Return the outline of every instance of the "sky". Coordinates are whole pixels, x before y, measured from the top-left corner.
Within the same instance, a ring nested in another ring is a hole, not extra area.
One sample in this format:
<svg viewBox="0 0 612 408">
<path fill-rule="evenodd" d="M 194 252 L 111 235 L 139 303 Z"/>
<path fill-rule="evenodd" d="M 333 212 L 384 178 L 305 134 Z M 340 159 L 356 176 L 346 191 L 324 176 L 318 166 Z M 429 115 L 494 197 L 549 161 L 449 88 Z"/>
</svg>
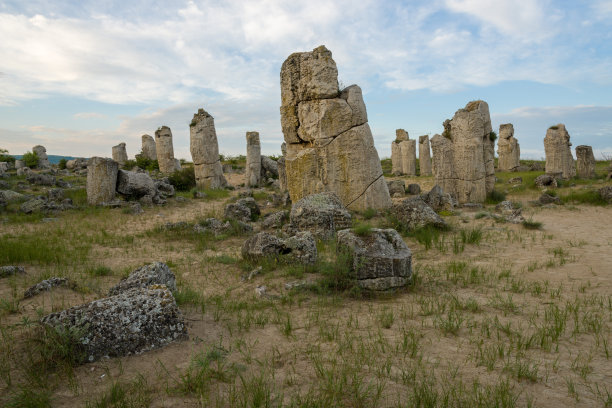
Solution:
<svg viewBox="0 0 612 408">
<path fill-rule="evenodd" d="M 175 156 L 189 160 L 189 122 L 200 107 L 214 116 L 220 152 L 229 155 L 246 154 L 245 132 L 259 130 L 263 154 L 279 154 L 283 139 L 280 123 L 280 66 L 292 52 L 309 51 L 322 44 L 332 51 L 342 85 L 358 84 L 362 88 L 378 155 L 388 158 L 397 127 L 408 130 L 411 138 L 442 132 L 442 123 L 471 100 L 481 99 L 488 102 L 494 131 L 503 123 L 513 123 L 523 158 L 544 158 L 543 139 L 549 126 L 564 122 L 574 145 L 592 145 L 597 159 L 612 155 L 612 0 L 417 0 L 413 1 L 373 0 L 261 0 L 225 1 L 99 0 L 0 0 L 0 147 L 20 155 L 39 143 L 45 146 L 48 154 L 111 157 L 111 146 L 125 141 L 130 158 L 141 151 L 141 134 L 153 134 L 162 124 L 172 127 Z"/>
</svg>

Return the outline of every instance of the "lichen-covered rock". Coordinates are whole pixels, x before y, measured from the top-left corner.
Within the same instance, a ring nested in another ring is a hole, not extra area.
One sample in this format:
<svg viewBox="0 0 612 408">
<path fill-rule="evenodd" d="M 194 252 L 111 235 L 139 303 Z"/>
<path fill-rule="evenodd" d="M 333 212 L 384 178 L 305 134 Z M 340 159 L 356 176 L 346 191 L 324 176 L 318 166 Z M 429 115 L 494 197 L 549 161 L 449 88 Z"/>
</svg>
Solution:
<svg viewBox="0 0 612 408">
<path fill-rule="evenodd" d="M 278 162 L 274 160 L 267 156 L 261 155 L 261 173 L 262 177 L 271 178 L 279 178 Z"/>
<path fill-rule="evenodd" d="M 544 139 L 544 143 L 546 159 L 545 171 L 549 174 L 560 174 L 562 178 L 567 179 L 574 177 L 576 174 L 576 166 L 571 151 L 570 136 L 566 129 L 564 124 L 558 124 L 549 128 Z"/>
<path fill-rule="evenodd" d="M 518 171 L 518 167 L 520 166 L 520 147 L 517 140 L 514 136 L 514 129 L 512 124 L 501 124 L 499 129 L 498 152 L 498 168 L 502 171 Z"/>
<path fill-rule="evenodd" d="M 0 200 L 2 200 L 6 202 L 17 201 L 22 199 L 26 196 L 22 194 L 11 190 L 0 190 Z"/>
<path fill-rule="evenodd" d="M 170 128 L 166 126 L 162 126 L 156 130 L 155 134 L 156 150 L 159 167 L 160 172 L 164 174 L 171 174 L 177 169 L 174 156 L 172 132 Z"/>
<path fill-rule="evenodd" d="M 0 266 L 0 278 L 2 278 L 19 274 L 25 274 L 25 268 L 20 266 L 17 266 L 9 265 L 7 266 Z"/>
<path fill-rule="evenodd" d="M 141 153 L 144 158 L 151 160 L 157 160 L 157 156 L 156 147 L 155 141 L 153 137 L 147 134 L 141 136 L 142 147 Z"/>
<path fill-rule="evenodd" d="M 432 165 L 430 149 L 430 143 L 428 135 L 419 136 L 419 158 L 420 176 L 432 176 Z"/>
<path fill-rule="evenodd" d="M 352 270 L 359 286 L 369 290 L 386 290 L 398 287 L 404 286 L 408 283 L 412 273 L 411 266 L 412 253 L 395 229 L 373 229 L 365 236 L 359 236 L 347 228 L 338 232 L 337 239 L 337 247 L 339 251 L 348 250 L 352 257 Z"/>
<path fill-rule="evenodd" d="M 17 159 L 16 161 L 15 159 L 15 169 L 18 170 L 22 168 L 26 167 L 25 162 L 22 160 Z"/>
<path fill-rule="evenodd" d="M 176 282 L 175 275 L 165 263 L 161 262 L 155 262 L 136 269 L 130 273 L 128 277 L 122 280 L 116 285 L 109 290 L 109 296 L 113 296 L 134 288 L 145 288 L 152 285 L 164 285 L 171 291 L 176 291 Z"/>
<path fill-rule="evenodd" d="M 161 195 L 165 197 L 171 197 L 175 195 L 175 191 L 174 187 L 169 181 L 166 177 L 162 179 L 156 180 L 154 181 L 156 190 L 158 195 Z"/>
<path fill-rule="evenodd" d="M 244 243 L 241 250 L 242 257 L 245 259 L 255 260 L 271 256 L 279 255 L 285 251 L 285 246 L 283 240 L 275 236 L 266 232 L 260 232 L 247 239 Z"/>
<path fill-rule="evenodd" d="M 32 147 L 32 152 L 37 154 L 38 158 L 38 168 L 50 168 L 51 166 L 50 162 L 49 162 L 45 147 L 40 145 L 39 145 Z"/>
<path fill-rule="evenodd" d="M 289 212 L 284 210 L 273 213 L 269 214 L 263 219 L 262 224 L 262 228 L 267 229 L 277 228 L 281 228 L 284 223 L 289 219 Z"/>
<path fill-rule="evenodd" d="M 164 346 L 174 341 L 187 338 L 187 330 L 182 316 L 170 291 L 164 285 L 154 285 L 146 288 L 132 288 L 113 296 L 97 300 L 59 312 L 49 314 L 41 319 L 42 324 L 61 330 L 68 330 L 79 335 L 79 342 L 84 352 L 83 362 L 92 362 L 105 357 L 118 357 L 140 353 Z"/>
<path fill-rule="evenodd" d="M 536 187 L 541 188 L 556 188 L 558 185 L 556 177 L 552 175 L 546 174 L 544 174 L 537 177 L 536 178 L 534 182 L 535 182 Z"/>
<path fill-rule="evenodd" d="M 508 180 L 508 184 L 517 185 L 518 185 L 522 184 L 523 180 L 522 177 L 514 177 Z"/>
<path fill-rule="evenodd" d="M 446 192 L 452 195 L 460 203 L 481 203 L 485 201 L 487 194 L 493 190 L 495 182 L 494 163 L 494 138 L 492 138 L 492 130 L 488 104 L 483 101 L 473 101 L 468 103 L 464 109 L 459 109 L 452 119 L 444 122 L 444 135 L 436 135 L 430 140 L 433 153 L 433 168 L 436 183 Z"/>
<path fill-rule="evenodd" d="M 131 171 L 119 170 L 117 177 L 117 192 L 126 196 L 131 196 L 135 198 L 139 198 L 143 196 L 149 196 L 153 197 L 158 193 L 153 179 L 146 173 L 139 173 Z"/>
<path fill-rule="evenodd" d="M 112 156 L 113 160 L 117 162 L 119 165 L 123 166 L 128 160 L 128 156 L 126 150 L 126 144 L 122 142 L 117 145 L 112 147 Z"/>
<path fill-rule="evenodd" d="M 56 181 L 56 179 L 53 175 L 47 174 L 31 173 L 27 175 L 27 181 L 32 184 L 39 185 L 47 186 L 51 186 L 55 185 Z"/>
<path fill-rule="evenodd" d="M 607 202 L 612 203 L 612 186 L 605 186 L 607 187 L 600 188 L 598 191 L 599 194 L 602 199 L 609 201 Z"/>
<path fill-rule="evenodd" d="M 391 204 L 389 194 L 382 175 L 382 168 L 374 145 L 360 88 L 354 85 L 339 92 L 336 65 L 329 50 L 322 46 L 310 52 L 291 54 L 283 64 L 281 71 L 281 124 L 287 146 L 287 153 L 285 157 L 285 170 L 287 178 L 287 187 L 293 202 L 313 193 L 332 191 L 336 193 L 345 206 L 357 210 L 369 208 L 388 208 Z"/>
<path fill-rule="evenodd" d="M 561 204 L 561 201 L 559 197 L 551 195 L 546 193 L 542 193 L 538 199 L 538 203 L 542 205 L 553 204 Z"/>
<path fill-rule="evenodd" d="M 110 202 L 114 199 L 116 190 L 118 170 L 118 164 L 114 160 L 98 157 L 92 157 L 89 162 L 88 166 L 87 181 L 87 200 L 90 205 L 99 205 L 105 203 Z"/>
<path fill-rule="evenodd" d="M 518 224 L 523 222 L 524 218 L 522 215 L 522 209 L 519 207 L 515 208 L 514 204 L 510 201 L 503 201 L 495 206 L 495 211 L 501 214 L 504 220 L 511 223 Z"/>
<path fill-rule="evenodd" d="M 443 228 L 447 227 L 446 222 L 424 201 L 419 197 L 411 197 L 393 206 L 393 212 L 399 222 L 409 230 L 413 230 L 425 227 L 430 225 L 439 228 Z"/>
<path fill-rule="evenodd" d="M 53 277 L 42 281 L 34 285 L 27 289 L 24 293 L 24 299 L 32 297 L 42 292 L 51 290 L 53 288 L 63 286 L 73 288 L 77 285 L 65 278 Z"/>
<path fill-rule="evenodd" d="M 406 189 L 406 192 L 411 195 L 416 195 L 421 193 L 421 189 L 420 185 L 415 183 L 412 183 L 408 185 Z"/>
<path fill-rule="evenodd" d="M 225 218 L 230 219 L 234 219 L 246 222 L 254 221 L 261 213 L 261 211 L 254 198 L 250 197 L 246 197 L 238 200 L 237 202 L 228 204 L 225 208 L 224 212 Z"/>
<path fill-rule="evenodd" d="M 576 164 L 576 170 L 578 177 L 583 178 L 593 178 L 595 175 L 595 160 L 592 148 L 591 146 L 581 145 L 576 147 L 576 155 L 577 159 Z"/>
<path fill-rule="evenodd" d="M 196 184 L 198 188 L 222 188 L 227 186 L 227 182 L 223 174 L 223 168 L 221 164 L 218 145 L 218 141 L 213 117 L 201 107 L 193 117 L 190 126 L 190 151 L 192 156 L 196 178 Z"/>
<path fill-rule="evenodd" d="M 404 196 L 405 192 L 405 181 L 403 180 L 392 180 L 387 182 L 388 189 L 391 196 L 393 197 L 400 196 L 398 197 Z"/>
<path fill-rule="evenodd" d="M 308 231 L 303 231 L 295 234 L 295 235 L 284 240 L 284 253 L 288 253 L 291 257 L 304 264 L 314 264 L 317 259 L 317 251 L 315 237 Z"/>
<path fill-rule="evenodd" d="M 261 149 L 259 136 L 259 132 L 247 132 L 246 135 L 247 146 L 246 167 L 246 185 L 249 187 L 254 187 L 259 186 L 261 179 Z"/>
<path fill-rule="evenodd" d="M 278 158 L 277 165 L 279 184 L 279 188 L 281 192 L 283 192 L 287 191 L 287 177 L 285 165 L 285 156 Z"/>
<path fill-rule="evenodd" d="M 350 228 L 352 220 L 351 216 L 338 197 L 333 193 L 328 192 L 324 193 L 313 194 L 303 198 L 297 202 L 293 204 L 290 214 L 290 221 L 293 228 L 299 231 L 309 231 L 316 236 L 320 238 L 328 238 L 333 236 L 337 230 Z"/>
<path fill-rule="evenodd" d="M 25 214 L 30 214 L 39 212 L 44 211 L 47 209 L 46 205 L 47 201 L 40 198 L 34 198 L 22 203 L 19 210 Z"/>
<path fill-rule="evenodd" d="M 457 204 L 451 195 L 447 193 L 445 193 L 439 185 L 435 185 L 429 192 L 421 195 L 421 199 L 430 206 L 433 210 L 437 212 L 442 211 L 452 211 Z"/>
</svg>

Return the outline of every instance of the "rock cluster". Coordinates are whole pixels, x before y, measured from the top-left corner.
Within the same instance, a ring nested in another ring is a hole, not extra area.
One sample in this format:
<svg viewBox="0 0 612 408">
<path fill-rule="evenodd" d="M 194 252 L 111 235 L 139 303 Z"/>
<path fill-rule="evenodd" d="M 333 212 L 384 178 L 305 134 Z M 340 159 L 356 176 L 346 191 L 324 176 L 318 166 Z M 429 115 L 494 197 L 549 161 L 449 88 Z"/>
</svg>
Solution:
<svg viewBox="0 0 612 408">
<path fill-rule="evenodd" d="M 116 357 L 139 353 L 164 346 L 173 341 L 186 338 L 187 334 L 185 323 L 169 288 L 160 282 L 173 284 L 175 279 L 173 274 L 165 264 L 155 263 L 136 270 L 128 278 L 111 290 L 111 296 L 45 316 L 40 322 L 59 331 L 66 331 L 76 335 L 83 354 L 80 362 L 92 362 L 104 357 Z"/>
<path fill-rule="evenodd" d="M 207 188 L 221 188 L 226 186 L 227 182 L 224 176 L 219 154 L 218 142 L 213 117 L 203 109 L 199 109 L 194 115 L 190 125 L 190 150 L 194 165 L 195 178 L 197 187 L 202 189 Z"/>
<path fill-rule="evenodd" d="M 126 144 L 124 143 L 120 143 L 117 145 L 112 147 L 112 158 L 121 166 L 125 165 L 128 159 L 128 156 L 126 150 Z"/>
<path fill-rule="evenodd" d="M 428 135 L 419 136 L 419 158 L 420 176 L 432 176 L 432 165 L 430 149 L 430 143 Z"/>
<path fill-rule="evenodd" d="M 563 124 L 558 124 L 549 128 L 544 139 L 544 143 L 546 160 L 545 170 L 547 174 L 558 175 L 565 179 L 573 178 L 576 174 L 576 166 L 571 151 L 570 135 Z"/>
<path fill-rule="evenodd" d="M 583 178 L 593 178 L 595 175 L 595 160 L 592 148 L 591 146 L 581 145 L 576 147 L 576 170 L 578 177 Z"/>
<path fill-rule="evenodd" d="M 382 173 L 382 169 L 367 120 L 367 115 L 360 87 L 353 85 L 339 92 L 336 65 L 329 50 L 321 46 L 310 52 L 294 53 L 284 61 L 281 71 L 281 124 L 287 148 L 285 163 L 288 189 L 293 203 L 312 193 L 327 191 L 335 192 L 346 207 L 357 210 L 372 208 L 387 208 L 392 204 Z"/>
<path fill-rule="evenodd" d="M 403 286 L 408 283 L 412 273 L 411 265 L 412 253 L 396 230 L 392 229 L 373 229 L 366 235 L 358 235 L 349 229 L 338 231 L 337 242 L 338 251 L 346 250 L 351 256 L 351 267 L 359 286 L 369 290 L 386 290 Z"/>
<path fill-rule="evenodd" d="M 472 101 L 467 104 L 465 108 L 457 111 L 452 119 L 444 122 L 444 135 L 436 135 L 432 138 L 431 143 L 433 154 L 433 168 L 436 183 L 446 192 L 451 194 L 460 203 L 483 203 L 486 197 L 493 189 L 495 183 L 494 164 L 494 142 L 488 105 L 485 101 Z"/>
<path fill-rule="evenodd" d="M 160 173 L 169 174 L 180 168 L 180 163 L 177 167 L 177 161 L 174 157 L 173 142 L 172 133 L 170 128 L 166 126 L 162 126 L 156 130 L 155 134 L 156 150 Z"/>
<path fill-rule="evenodd" d="M 151 160 L 157 160 L 157 156 L 156 145 L 154 138 L 147 134 L 141 136 L 142 147 L 141 148 L 141 155 L 145 158 Z"/>
<path fill-rule="evenodd" d="M 260 141 L 258 132 L 247 132 L 246 135 L 247 148 L 246 163 L 246 185 L 249 187 L 256 187 L 260 185 L 262 169 L 262 161 Z"/>
<path fill-rule="evenodd" d="M 231 203 L 226 206 L 224 210 L 224 214 L 225 218 L 238 220 L 244 222 L 250 222 L 255 220 L 261 213 L 260 209 L 254 198 L 250 197 L 246 197 L 238 200 L 234 203 Z"/>
<path fill-rule="evenodd" d="M 520 165 L 520 147 L 517 140 L 514 136 L 514 129 L 512 124 L 501 124 L 499 129 L 498 152 L 498 166 L 499 170 L 508 172 L 517 171 Z"/>
</svg>

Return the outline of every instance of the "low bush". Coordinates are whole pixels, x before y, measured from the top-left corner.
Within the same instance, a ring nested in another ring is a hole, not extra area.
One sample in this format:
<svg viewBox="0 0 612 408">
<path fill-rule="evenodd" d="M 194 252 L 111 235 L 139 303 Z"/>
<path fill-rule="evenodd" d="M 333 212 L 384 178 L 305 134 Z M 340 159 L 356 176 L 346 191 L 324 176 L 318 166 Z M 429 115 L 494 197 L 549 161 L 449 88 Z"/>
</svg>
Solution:
<svg viewBox="0 0 612 408">
<path fill-rule="evenodd" d="M 194 167 L 185 167 L 175 171 L 168 177 L 170 184 L 172 184 L 176 190 L 181 191 L 189 191 L 196 186 Z"/>
</svg>

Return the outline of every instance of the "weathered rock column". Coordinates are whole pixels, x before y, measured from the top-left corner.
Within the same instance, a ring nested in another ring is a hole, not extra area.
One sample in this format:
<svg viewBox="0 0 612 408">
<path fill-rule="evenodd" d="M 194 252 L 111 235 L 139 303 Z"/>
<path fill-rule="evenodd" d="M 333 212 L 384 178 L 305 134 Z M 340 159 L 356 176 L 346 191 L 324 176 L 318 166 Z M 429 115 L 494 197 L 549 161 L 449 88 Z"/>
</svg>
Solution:
<svg viewBox="0 0 612 408">
<path fill-rule="evenodd" d="M 166 126 L 162 126 L 155 131 L 156 150 L 160 173 L 169 174 L 176 170 L 176 166 L 173 149 L 173 145 L 171 129 Z"/>
<path fill-rule="evenodd" d="M 117 145 L 112 147 L 112 156 L 113 160 L 117 162 L 121 166 L 125 165 L 125 164 L 128 159 L 128 158 L 126 150 L 126 144 L 124 143 L 120 143 Z"/>
<path fill-rule="evenodd" d="M 492 130 L 488 106 L 485 101 L 474 101 L 467 104 L 465 108 L 457 111 L 452 119 L 444 122 L 444 135 L 436 135 L 432 138 L 431 143 L 433 154 L 433 167 L 436 183 L 442 188 L 445 193 L 449 193 L 455 197 L 459 203 L 476 202 L 484 202 L 487 194 L 493 190 L 495 179 L 493 157 L 494 141 L 491 135 Z"/>
<path fill-rule="evenodd" d="M 379 209 L 391 207 L 391 201 L 367 118 L 367 114 L 360 87 L 352 85 L 339 92 L 336 65 L 329 50 L 321 46 L 310 52 L 294 53 L 285 60 L 281 69 L 281 123 L 287 148 L 287 154 L 285 162 L 288 188 L 293 203 L 307 195 L 327 191 L 335 192 L 346 207 L 356 210 L 371 208 Z"/>
<path fill-rule="evenodd" d="M 396 129 L 396 139 L 392 142 L 391 149 L 392 173 L 395 175 L 402 175 L 406 173 L 406 171 L 403 166 L 401 150 L 400 143 L 409 139 L 408 132 L 403 129 Z"/>
<path fill-rule="evenodd" d="M 514 130 L 512 124 L 501 124 L 499 129 L 498 152 L 499 159 L 498 160 L 498 167 L 500 171 L 508 171 L 506 172 L 516 171 L 520 165 L 520 147 L 516 138 L 514 138 Z"/>
<path fill-rule="evenodd" d="M 98 157 L 92 157 L 89 161 L 87 168 L 87 200 L 90 205 L 97 205 L 112 201 L 114 198 L 117 185 L 118 163 L 111 159 Z"/>
<path fill-rule="evenodd" d="M 142 151 L 141 153 L 144 158 L 151 160 L 157 160 L 156 146 L 155 141 L 153 137 L 147 134 L 141 136 L 142 144 Z"/>
<path fill-rule="evenodd" d="M 38 165 L 39 168 L 48 168 L 51 166 L 46 153 L 46 148 L 41 145 L 37 145 L 32 148 L 32 152 L 37 154 L 39 160 Z"/>
<path fill-rule="evenodd" d="M 246 167 L 246 186 L 253 187 L 259 186 L 261 179 L 261 149 L 259 136 L 259 132 L 247 132 L 246 135 L 247 146 Z"/>
<path fill-rule="evenodd" d="M 227 186 L 227 182 L 224 176 L 219 154 L 218 143 L 213 117 L 203 109 L 199 109 L 192 119 L 190 126 L 190 149 L 194 165 L 196 184 L 198 188 L 221 188 Z"/>
<path fill-rule="evenodd" d="M 286 143 L 282 142 L 281 149 L 282 155 L 277 161 L 279 177 L 279 188 L 281 192 L 287 191 L 287 178 L 285 166 L 285 158 L 287 151 L 286 147 Z"/>
<path fill-rule="evenodd" d="M 404 173 L 409 176 L 416 176 L 416 140 L 412 139 L 400 142 L 400 149 L 402 166 Z"/>
<path fill-rule="evenodd" d="M 595 175 L 595 160 L 592 148 L 591 146 L 581 145 L 576 147 L 576 168 L 578 177 L 583 178 L 593 178 Z"/>
<path fill-rule="evenodd" d="M 544 143 L 546 159 L 546 163 L 545 170 L 547 174 L 559 174 L 566 179 L 573 178 L 576 174 L 576 166 L 571 151 L 570 136 L 566 129 L 564 124 L 558 124 L 549 128 L 544 139 Z"/>
<path fill-rule="evenodd" d="M 432 164 L 430 150 L 430 143 L 428 135 L 424 135 L 419 137 L 419 160 L 420 176 L 432 176 Z"/>
</svg>

